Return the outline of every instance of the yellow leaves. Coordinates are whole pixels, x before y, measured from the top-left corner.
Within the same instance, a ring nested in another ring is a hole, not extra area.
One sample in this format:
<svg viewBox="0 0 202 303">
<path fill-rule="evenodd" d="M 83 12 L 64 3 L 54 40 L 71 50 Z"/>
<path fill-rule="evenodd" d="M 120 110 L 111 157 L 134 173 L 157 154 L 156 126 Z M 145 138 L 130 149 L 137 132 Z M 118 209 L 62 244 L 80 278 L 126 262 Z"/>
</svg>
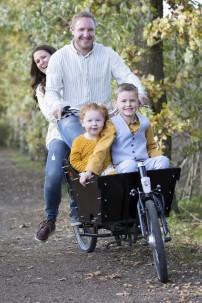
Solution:
<svg viewBox="0 0 202 303">
<path fill-rule="evenodd" d="M 150 46 L 152 46 L 156 41 L 156 39 L 161 38 L 161 39 L 166 38 L 168 38 L 168 35 L 170 35 L 170 31 L 172 31 L 172 26 L 169 18 L 161 18 L 157 17 L 153 22 L 148 24 L 145 28 L 143 34 L 143 38 L 144 36 L 147 40 L 147 44 Z"/>
<path fill-rule="evenodd" d="M 159 23 L 161 35 L 161 39 L 162 39 L 166 38 L 169 31 L 170 31 L 171 25 L 170 20 L 167 18 L 161 18 Z"/>
<path fill-rule="evenodd" d="M 181 86 L 178 84 L 181 84 L 181 80 L 183 80 L 183 79 L 188 77 L 188 72 L 185 70 L 180 71 L 177 75 L 176 80 L 176 86 L 179 87 Z"/>
<path fill-rule="evenodd" d="M 189 48 L 186 48 L 186 53 L 185 51 L 184 59 L 186 63 L 190 63 L 193 58 L 193 54 Z"/>
<path fill-rule="evenodd" d="M 98 270 L 94 272 L 90 272 L 86 274 L 85 273 L 86 279 L 96 278 L 95 277 L 99 279 L 101 281 L 105 281 L 114 279 L 118 279 L 122 277 L 121 275 L 117 273 L 113 273 L 109 275 L 105 275 L 99 270 Z"/>
<path fill-rule="evenodd" d="M 192 41 L 189 41 L 189 46 L 191 50 L 195 50 L 199 47 L 197 47 L 197 43 L 193 40 L 190 40 Z"/>
<path fill-rule="evenodd" d="M 126 296 L 130 295 L 130 293 L 125 291 L 124 291 L 120 293 L 116 293 L 117 296 Z"/>
<path fill-rule="evenodd" d="M 164 40 L 172 38 L 175 36 L 177 39 L 178 44 L 183 45 L 188 43 L 191 50 L 196 50 L 200 48 L 202 39 L 201 35 L 201 13 L 199 9 L 195 9 L 194 6 L 188 10 L 183 5 L 179 5 L 172 13 L 172 14 L 162 18 L 157 18 L 146 26 L 144 29 L 143 36 L 147 41 L 148 46 L 152 46 L 160 39 Z"/>
<path fill-rule="evenodd" d="M 184 33 L 185 20 L 181 18 L 182 19 L 175 20 L 175 25 L 177 25 L 179 33 L 181 34 Z"/>
<path fill-rule="evenodd" d="M 155 76 L 150 74 L 147 76 L 147 80 L 153 82 L 154 82 L 155 78 L 153 77 Z"/>
<path fill-rule="evenodd" d="M 115 279 L 120 279 L 122 276 L 121 275 L 117 273 L 114 273 L 110 275 L 106 275 L 99 278 L 99 280 L 104 281 Z"/>
<path fill-rule="evenodd" d="M 99 271 L 91 272 L 88 273 L 84 275 L 88 277 L 86 278 L 89 278 L 96 277 L 101 275 L 101 271 L 97 270 Z"/>
<path fill-rule="evenodd" d="M 144 14 L 148 12 L 148 6 L 146 5 L 142 5 L 141 10 L 142 13 Z"/>
<path fill-rule="evenodd" d="M 181 35 L 183 39 L 185 39 L 183 35 L 185 32 L 186 34 L 186 40 L 188 40 L 190 49 L 194 50 L 201 46 L 200 45 L 200 44 L 197 37 L 201 35 L 200 25 L 201 23 L 199 14 L 199 10 L 186 11 L 188 10 L 182 11 L 180 9 L 180 13 L 176 16 L 176 12 L 177 13 L 179 9 L 175 11 L 175 14 L 173 20 L 175 26 L 177 31 L 180 37 Z M 182 44 L 182 40 L 179 40 L 180 44 Z"/>
<path fill-rule="evenodd" d="M 154 117 L 150 117 L 151 123 L 154 133 L 154 138 L 155 142 L 157 142 L 161 149 L 164 149 L 165 145 L 165 143 L 164 143 L 167 139 L 167 137 L 172 135 L 177 132 L 177 133 L 186 131 L 185 130 L 185 129 L 189 129 L 190 131 L 190 122 L 189 120 L 185 120 L 180 118 L 180 113 L 177 113 L 174 109 L 170 108 L 169 108 L 167 104 L 163 104 L 163 108 L 160 113 L 152 116 Z"/>
<path fill-rule="evenodd" d="M 68 279 L 64 278 L 59 278 L 58 281 L 66 281 Z"/>
<path fill-rule="evenodd" d="M 176 77 L 175 84 L 177 88 L 179 88 L 184 84 L 184 80 L 188 80 L 186 81 L 190 80 L 188 79 L 189 75 L 187 70 L 183 70 L 179 72 Z"/>
<path fill-rule="evenodd" d="M 165 91 L 165 84 L 161 84 L 163 83 L 160 81 L 156 81 L 154 75 L 149 74 L 147 77 L 142 79 L 142 82 L 145 87 L 146 87 L 148 92 L 149 92 L 149 97 L 153 100 L 151 101 L 156 102 L 164 95 Z M 167 89 L 171 85 L 167 80 L 166 85 Z"/>
</svg>

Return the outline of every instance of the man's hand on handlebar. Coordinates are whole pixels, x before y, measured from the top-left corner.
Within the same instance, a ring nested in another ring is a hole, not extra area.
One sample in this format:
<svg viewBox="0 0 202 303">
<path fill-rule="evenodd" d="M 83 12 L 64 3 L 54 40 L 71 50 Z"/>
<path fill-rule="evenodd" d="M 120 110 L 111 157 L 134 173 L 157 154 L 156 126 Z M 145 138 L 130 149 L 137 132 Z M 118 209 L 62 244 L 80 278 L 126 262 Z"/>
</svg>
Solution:
<svg viewBox="0 0 202 303">
<path fill-rule="evenodd" d="M 80 174 L 80 180 L 79 180 L 81 184 L 85 187 L 86 187 L 86 183 L 87 179 L 90 179 L 93 175 L 94 174 L 90 171 L 87 171 Z"/>
<path fill-rule="evenodd" d="M 139 98 L 140 106 L 148 106 L 149 104 L 149 100 L 147 96 L 142 94 L 139 94 Z"/>
</svg>

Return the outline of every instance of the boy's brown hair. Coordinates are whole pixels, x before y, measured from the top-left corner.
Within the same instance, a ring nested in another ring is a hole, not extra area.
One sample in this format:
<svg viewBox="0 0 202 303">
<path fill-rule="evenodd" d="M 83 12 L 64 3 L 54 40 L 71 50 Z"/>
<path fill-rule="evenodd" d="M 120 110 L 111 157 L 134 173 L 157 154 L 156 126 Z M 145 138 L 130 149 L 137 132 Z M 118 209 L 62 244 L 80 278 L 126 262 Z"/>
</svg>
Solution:
<svg viewBox="0 0 202 303">
<path fill-rule="evenodd" d="M 134 91 L 137 96 L 138 99 L 138 91 L 137 87 L 132 84 L 128 83 L 123 83 L 119 85 L 118 85 L 114 92 L 115 94 L 116 100 L 118 96 L 121 92 L 126 91 Z"/>
<path fill-rule="evenodd" d="M 94 102 L 95 103 L 91 103 L 84 105 L 80 111 L 80 121 L 82 122 L 85 116 L 86 112 L 89 112 L 87 111 L 92 110 L 97 111 L 101 113 L 105 121 L 109 118 L 108 110 L 105 105 L 101 104 L 98 104 Z"/>
</svg>

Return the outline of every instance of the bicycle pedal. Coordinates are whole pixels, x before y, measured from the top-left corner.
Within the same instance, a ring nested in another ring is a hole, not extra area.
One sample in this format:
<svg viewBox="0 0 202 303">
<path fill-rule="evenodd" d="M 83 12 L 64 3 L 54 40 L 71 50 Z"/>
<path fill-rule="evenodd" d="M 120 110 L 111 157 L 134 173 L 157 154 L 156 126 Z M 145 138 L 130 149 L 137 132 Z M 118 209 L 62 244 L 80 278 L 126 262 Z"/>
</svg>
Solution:
<svg viewBox="0 0 202 303">
<path fill-rule="evenodd" d="M 165 237 L 164 240 L 164 242 L 168 242 L 172 240 L 171 237 Z"/>
</svg>

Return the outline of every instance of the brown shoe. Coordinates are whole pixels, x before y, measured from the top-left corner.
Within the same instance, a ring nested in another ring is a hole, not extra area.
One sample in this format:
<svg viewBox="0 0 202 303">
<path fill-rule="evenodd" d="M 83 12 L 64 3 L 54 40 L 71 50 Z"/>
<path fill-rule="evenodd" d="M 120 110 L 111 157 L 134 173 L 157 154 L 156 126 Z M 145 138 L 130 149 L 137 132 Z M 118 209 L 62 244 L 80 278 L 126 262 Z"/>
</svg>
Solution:
<svg viewBox="0 0 202 303">
<path fill-rule="evenodd" d="M 54 233 L 56 226 L 55 221 L 49 220 L 45 220 L 39 224 L 40 228 L 36 235 L 35 239 L 39 241 L 40 241 L 44 242 L 48 240 L 49 236 Z"/>
</svg>

